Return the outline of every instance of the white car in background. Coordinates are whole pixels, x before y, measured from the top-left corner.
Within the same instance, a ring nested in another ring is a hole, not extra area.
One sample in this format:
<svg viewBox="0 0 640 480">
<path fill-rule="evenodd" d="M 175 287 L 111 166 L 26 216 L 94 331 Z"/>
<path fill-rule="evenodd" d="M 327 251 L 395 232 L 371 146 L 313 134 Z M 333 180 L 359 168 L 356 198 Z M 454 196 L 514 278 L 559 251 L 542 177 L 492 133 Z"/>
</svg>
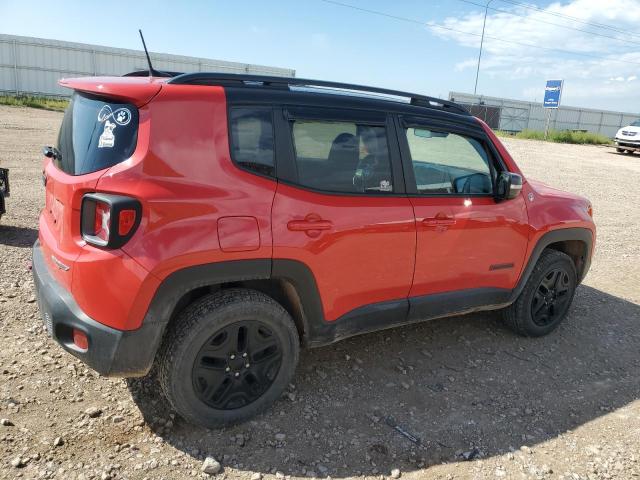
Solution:
<svg viewBox="0 0 640 480">
<path fill-rule="evenodd" d="M 618 130 L 615 137 L 616 149 L 618 153 L 632 153 L 635 151 L 640 150 L 640 120 L 636 120 L 629 125 Z"/>
</svg>

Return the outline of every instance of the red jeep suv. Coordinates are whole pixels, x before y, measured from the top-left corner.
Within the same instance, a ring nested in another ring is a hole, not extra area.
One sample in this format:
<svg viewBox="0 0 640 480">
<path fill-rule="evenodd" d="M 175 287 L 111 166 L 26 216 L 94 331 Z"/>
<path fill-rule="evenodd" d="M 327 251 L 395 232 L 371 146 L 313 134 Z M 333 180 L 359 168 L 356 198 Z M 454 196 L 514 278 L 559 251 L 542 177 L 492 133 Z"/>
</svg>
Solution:
<svg viewBox="0 0 640 480">
<path fill-rule="evenodd" d="M 61 80 L 61 84 L 74 90 L 55 147 L 45 147 L 43 180 L 46 186 L 46 205 L 39 219 L 39 238 L 33 248 L 33 271 L 39 304 L 49 334 L 65 349 L 102 374 L 129 377 L 146 375 L 155 364 L 163 392 L 176 411 L 189 421 L 212 428 L 248 419 L 274 402 L 292 380 L 301 346 L 320 347 L 350 336 L 424 320 L 482 310 L 502 310 L 506 324 L 521 335 L 538 336 L 551 332 L 566 316 L 576 288 L 588 271 L 596 233 L 589 200 L 525 179 L 512 158 L 487 125 L 453 102 L 404 92 L 323 81 L 214 73 L 192 73 L 147 77 L 139 75 Z"/>
</svg>

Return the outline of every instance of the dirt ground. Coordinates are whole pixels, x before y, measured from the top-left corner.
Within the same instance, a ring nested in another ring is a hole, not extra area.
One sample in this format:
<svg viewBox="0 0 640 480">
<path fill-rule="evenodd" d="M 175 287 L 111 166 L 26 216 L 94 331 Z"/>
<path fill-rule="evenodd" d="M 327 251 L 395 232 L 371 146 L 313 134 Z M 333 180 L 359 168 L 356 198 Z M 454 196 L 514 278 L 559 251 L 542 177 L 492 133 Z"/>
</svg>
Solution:
<svg viewBox="0 0 640 480">
<path fill-rule="evenodd" d="M 593 267 L 578 292 L 567 321 L 552 335 L 539 339 L 518 338 L 501 326 L 495 313 L 474 314 L 354 338 L 329 347 L 303 352 L 294 384 L 274 408 L 249 423 L 219 431 L 208 431 L 188 425 L 169 411 L 151 381 L 101 378 L 46 337 L 36 306 L 29 270 L 30 248 L 37 236 L 37 214 L 43 203 L 40 147 L 55 143 L 61 113 L 0 106 L 0 164 L 10 169 L 12 193 L 0 225 L 0 456 L 0 478 L 115 479 L 176 479 L 206 476 L 200 469 L 206 455 L 222 462 L 226 479 L 387 477 L 392 471 L 403 478 L 474 479 L 490 478 L 629 479 L 640 477 L 640 156 L 621 156 L 604 147 L 562 145 L 512 140 L 505 141 L 526 175 L 592 199 L 599 236 Z M 386 417 L 393 417 L 400 427 L 423 441 L 417 446 L 388 425 Z"/>
</svg>

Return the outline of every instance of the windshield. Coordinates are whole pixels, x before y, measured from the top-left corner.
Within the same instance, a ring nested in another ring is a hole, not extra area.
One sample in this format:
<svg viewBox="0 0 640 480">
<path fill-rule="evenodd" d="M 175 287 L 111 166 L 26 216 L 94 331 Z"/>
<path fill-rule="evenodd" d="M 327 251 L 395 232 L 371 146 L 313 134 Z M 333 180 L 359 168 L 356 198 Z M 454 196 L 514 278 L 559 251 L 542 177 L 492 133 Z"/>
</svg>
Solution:
<svg viewBox="0 0 640 480">
<path fill-rule="evenodd" d="M 640 119 L 638 120 L 637 120 L 631 123 L 630 126 L 639 126 L 640 128 Z"/>
<path fill-rule="evenodd" d="M 81 175 L 108 168 L 129 158 L 134 152 L 137 141 L 138 119 L 138 112 L 135 106 L 130 104 L 113 102 L 82 94 L 76 92 L 65 112 L 59 134 L 57 148 L 62 156 L 54 161 L 57 168 L 71 175 Z"/>
</svg>

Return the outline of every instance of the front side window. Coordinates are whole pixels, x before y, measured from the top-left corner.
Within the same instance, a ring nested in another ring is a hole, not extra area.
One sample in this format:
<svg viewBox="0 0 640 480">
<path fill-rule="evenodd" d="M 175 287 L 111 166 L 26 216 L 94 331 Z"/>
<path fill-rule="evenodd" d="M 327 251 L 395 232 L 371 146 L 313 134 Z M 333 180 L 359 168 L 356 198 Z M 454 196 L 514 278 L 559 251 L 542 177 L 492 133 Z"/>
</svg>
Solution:
<svg viewBox="0 0 640 480">
<path fill-rule="evenodd" d="M 411 157 L 418 193 L 423 194 L 491 194 L 493 190 L 492 175 L 489 156 L 480 142 L 472 138 L 453 133 L 432 131 L 427 129 L 414 127 L 405 129 Z"/>
<path fill-rule="evenodd" d="M 271 108 L 257 107 L 235 107 L 230 110 L 231 150 L 232 158 L 239 166 L 264 175 L 275 176 L 274 157 L 274 140 Z"/>
<path fill-rule="evenodd" d="M 354 122 L 342 122 L 295 120 L 292 127 L 299 183 L 303 186 L 330 192 L 361 193 L 393 193 L 393 181 L 385 127 L 359 124 Z"/>
</svg>

